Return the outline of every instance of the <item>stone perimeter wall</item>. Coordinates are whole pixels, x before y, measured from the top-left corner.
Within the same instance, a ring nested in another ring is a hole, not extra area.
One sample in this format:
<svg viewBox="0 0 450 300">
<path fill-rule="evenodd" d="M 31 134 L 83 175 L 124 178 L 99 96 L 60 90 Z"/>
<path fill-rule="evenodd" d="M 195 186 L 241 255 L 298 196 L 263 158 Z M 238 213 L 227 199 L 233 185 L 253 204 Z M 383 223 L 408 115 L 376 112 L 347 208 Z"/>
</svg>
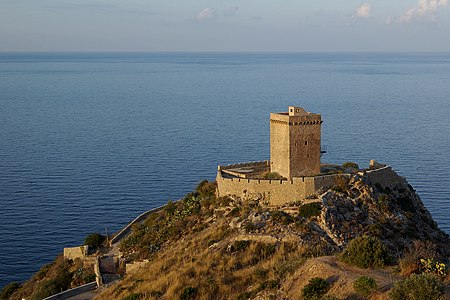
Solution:
<svg viewBox="0 0 450 300">
<path fill-rule="evenodd" d="M 216 179 L 218 188 L 217 193 L 218 197 L 229 195 L 234 195 L 240 197 L 244 200 L 254 198 L 261 198 L 265 204 L 276 206 L 296 201 L 300 201 L 313 194 L 317 191 L 323 188 L 331 188 L 335 183 L 335 178 L 341 175 L 350 175 L 348 174 L 336 174 L 322 175 L 311 177 L 295 177 L 291 180 L 246 179 L 238 178 L 223 178 L 221 169 L 245 165 L 239 164 L 224 167 L 219 166 Z M 404 178 L 397 175 L 390 166 L 383 166 L 383 167 L 360 173 L 359 175 L 373 184 L 379 183 L 382 187 L 390 187 L 405 182 Z"/>
<path fill-rule="evenodd" d="M 262 201 L 269 205 L 281 205 L 287 203 L 301 200 L 323 187 L 331 187 L 334 183 L 334 179 L 338 174 L 325 175 L 312 177 L 296 177 L 291 180 L 279 180 L 257 179 L 225 178 L 222 176 L 221 167 L 219 168 L 216 179 L 218 187 L 218 196 L 235 195 L 244 199 L 258 197 L 264 200 Z M 225 168 L 232 168 L 243 164 L 228 166 Z"/>
<path fill-rule="evenodd" d="M 88 255 L 88 251 L 89 249 L 88 245 L 82 245 L 84 246 L 70 247 L 65 247 L 63 253 L 65 259 L 73 259 L 73 260 L 78 258 L 83 259 Z"/>
<path fill-rule="evenodd" d="M 396 185 L 401 184 L 406 184 L 406 182 L 405 178 L 400 176 L 389 166 L 383 166 L 383 167 L 376 169 L 372 170 L 368 170 L 365 172 L 365 176 L 370 184 L 380 184 L 383 188 L 388 187 L 390 188 Z"/>
</svg>

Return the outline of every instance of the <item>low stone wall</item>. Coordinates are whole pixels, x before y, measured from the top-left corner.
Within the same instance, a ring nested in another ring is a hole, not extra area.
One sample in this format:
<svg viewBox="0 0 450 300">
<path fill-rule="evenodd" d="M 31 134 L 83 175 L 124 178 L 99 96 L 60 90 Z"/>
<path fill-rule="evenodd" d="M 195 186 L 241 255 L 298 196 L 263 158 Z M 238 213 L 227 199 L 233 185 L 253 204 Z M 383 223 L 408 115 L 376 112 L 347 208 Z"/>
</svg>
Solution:
<svg viewBox="0 0 450 300">
<path fill-rule="evenodd" d="M 282 205 L 287 203 L 301 200 L 321 189 L 332 187 L 335 183 L 335 177 L 349 174 L 334 174 L 305 177 L 295 177 L 291 180 L 248 179 L 238 178 L 227 178 L 222 176 L 222 170 L 226 168 L 233 168 L 254 165 L 254 161 L 249 163 L 237 164 L 224 167 L 219 166 L 216 179 L 218 188 L 217 192 L 218 196 L 234 195 L 243 199 L 260 198 L 265 203 L 269 205 Z M 389 166 L 377 164 L 378 168 L 359 172 L 358 174 L 371 184 L 379 184 L 384 188 L 388 187 L 391 188 L 396 185 L 405 183 L 405 179 L 399 175 Z M 262 162 L 256 162 L 256 164 L 264 164 L 269 162 L 264 161 Z"/>
<path fill-rule="evenodd" d="M 378 169 L 370 170 L 365 171 L 365 175 L 369 183 L 374 184 L 379 184 L 384 188 L 388 187 L 391 188 L 396 185 L 405 183 L 405 179 L 397 174 L 390 166 L 385 166 Z"/>
<path fill-rule="evenodd" d="M 263 202 L 269 205 L 280 205 L 295 201 L 299 201 L 310 195 L 315 193 L 319 189 L 325 187 L 329 187 L 333 185 L 336 174 L 310 177 L 296 177 L 291 180 L 248 179 L 234 178 L 224 178 L 220 169 L 219 168 L 216 179 L 218 187 L 218 196 L 235 195 L 244 199 L 257 197 L 263 200 Z"/>
<path fill-rule="evenodd" d="M 136 223 L 142 222 L 144 220 L 151 214 L 156 212 L 162 209 L 164 207 L 162 206 L 147 211 L 143 213 L 137 217 L 127 225 L 113 237 L 110 241 L 110 245 L 112 245 L 116 243 L 122 239 L 124 237 L 130 233 L 132 225 Z"/>
<path fill-rule="evenodd" d="M 269 166 L 269 161 L 267 160 L 263 160 L 265 161 L 248 162 L 244 163 L 232 164 L 224 166 L 219 166 L 218 169 L 220 170 L 224 170 L 236 168 L 252 166 L 262 166 L 266 165 Z"/>
<path fill-rule="evenodd" d="M 125 266 L 125 270 L 126 274 L 130 274 L 134 273 L 139 269 L 145 266 L 149 261 L 150 260 L 144 260 L 139 262 L 127 263 Z"/>
<path fill-rule="evenodd" d="M 77 296 L 84 293 L 95 290 L 97 288 L 97 284 L 96 282 L 92 282 L 87 284 L 65 291 L 43 299 L 46 300 L 59 300 L 66 299 Z"/>
<path fill-rule="evenodd" d="M 82 246 L 72 247 L 68 247 L 64 248 L 64 254 L 63 254 L 65 259 L 71 259 L 73 260 L 78 258 L 83 259 L 88 255 L 88 245 L 84 245 Z"/>
</svg>

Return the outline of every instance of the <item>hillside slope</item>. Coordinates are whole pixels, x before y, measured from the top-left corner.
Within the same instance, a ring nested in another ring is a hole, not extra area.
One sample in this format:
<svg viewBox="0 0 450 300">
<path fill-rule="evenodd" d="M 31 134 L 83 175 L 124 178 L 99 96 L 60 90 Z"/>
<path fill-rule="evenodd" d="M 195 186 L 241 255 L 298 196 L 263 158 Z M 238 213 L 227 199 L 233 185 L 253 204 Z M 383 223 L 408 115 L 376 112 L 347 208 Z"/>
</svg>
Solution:
<svg viewBox="0 0 450 300">
<path fill-rule="evenodd" d="M 133 228 L 133 232 L 122 243 L 123 261 L 136 266 L 138 261 L 140 267 L 128 272 L 120 282 L 102 291 L 95 299 L 294 299 L 298 299 L 302 289 L 312 277 L 323 277 L 332 285 L 327 294 L 339 298 L 356 297 L 353 282 L 360 275 L 372 276 L 377 281 L 378 289 L 371 297 L 387 297 L 387 290 L 401 277 L 392 267 L 370 270 L 347 266 L 337 258 L 350 241 L 359 236 L 370 236 L 384 243 L 389 254 L 382 263 L 395 265 L 401 257 L 414 256 L 408 272 L 402 264 L 399 272 L 404 275 L 421 270 L 413 268 L 421 258 L 431 258 L 446 262 L 450 253 L 450 239 L 438 227 L 411 186 L 400 176 L 397 184 L 388 188 L 372 184 L 357 175 L 339 177 L 334 187 L 304 201 L 278 207 L 266 207 L 257 199 L 241 199 L 234 197 L 215 198 L 215 184 L 203 181 L 194 193 L 189 194 L 181 201 L 169 204 L 162 210 L 152 215 L 143 223 Z M 421 252 L 415 248 L 426 249 Z"/>
</svg>

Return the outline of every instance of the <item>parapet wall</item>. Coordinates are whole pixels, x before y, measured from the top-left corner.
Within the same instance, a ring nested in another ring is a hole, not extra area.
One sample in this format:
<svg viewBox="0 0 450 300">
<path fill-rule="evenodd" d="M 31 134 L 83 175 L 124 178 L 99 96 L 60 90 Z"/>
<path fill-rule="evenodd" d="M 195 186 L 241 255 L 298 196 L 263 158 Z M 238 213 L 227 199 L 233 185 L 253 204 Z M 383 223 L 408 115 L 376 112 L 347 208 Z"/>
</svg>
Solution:
<svg viewBox="0 0 450 300">
<path fill-rule="evenodd" d="M 64 248 L 63 254 L 65 259 L 73 259 L 73 260 L 78 258 L 83 259 L 88 255 L 88 249 L 89 249 L 88 245 L 84 245 L 82 246 L 72 247 L 68 247 Z"/>
<path fill-rule="evenodd" d="M 339 175 L 335 174 L 311 177 L 296 177 L 291 180 L 250 179 L 234 178 L 224 178 L 219 168 L 216 179 L 218 187 L 218 196 L 235 195 L 244 199 L 256 197 L 261 198 L 267 205 L 280 205 L 291 202 L 303 200 L 306 197 L 314 193 L 321 188 L 331 187 L 334 183 L 334 178 Z"/>
<path fill-rule="evenodd" d="M 396 185 L 405 183 L 405 179 L 397 174 L 390 166 L 384 166 L 382 167 L 377 169 L 371 170 L 366 170 L 365 175 L 366 179 L 367 177 L 368 183 L 375 184 L 379 184 L 384 188 L 388 187 L 390 188 Z"/>
<path fill-rule="evenodd" d="M 269 166 L 269 161 L 267 160 L 265 160 L 263 161 L 248 162 L 244 163 L 232 164 L 224 166 L 219 166 L 218 169 L 220 170 L 224 170 L 238 168 L 246 167 L 251 166 L 265 166 L 263 165 Z"/>
<path fill-rule="evenodd" d="M 123 238 L 128 235 L 131 231 L 132 226 L 137 223 L 141 222 L 146 219 L 149 215 L 154 213 L 162 209 L 164 207 L 162 206 L 146 211 L 137 217 L 116 234 L 112 237 L 110 241 L 110 245 L 112 245 L 118 242 Z"/>
<path fill-rule="evenodd" d="M 240 164 L 224 167 L 219 166 L 216 179 L 218 188 L 217 191 L 218 196 L 234 195 L 243 199 L 260 198 L 266 204 L 276 206 L 296 201 L 300 201 L 322 189 L 326 189 L 335 185 L 335 178 L 344 175 L 350 176 L 352 174 L 332 174 L 313 176 L 295 177 L 291 180 L 248 179 L 238 178 L 226 178 L 222 176 L 221 170 L 228 167 L 233 168 L 237 166 L 248 166 L 253 163 Z M 390 166 L 383 166 L 377 169 L 367 170 L 358 174 L 367 182 L 374 185 L 379 184 L 383 187 L 392 187 L 398 184 L 403 184 L 406 180 L 397 174 Z"/>
</svg>

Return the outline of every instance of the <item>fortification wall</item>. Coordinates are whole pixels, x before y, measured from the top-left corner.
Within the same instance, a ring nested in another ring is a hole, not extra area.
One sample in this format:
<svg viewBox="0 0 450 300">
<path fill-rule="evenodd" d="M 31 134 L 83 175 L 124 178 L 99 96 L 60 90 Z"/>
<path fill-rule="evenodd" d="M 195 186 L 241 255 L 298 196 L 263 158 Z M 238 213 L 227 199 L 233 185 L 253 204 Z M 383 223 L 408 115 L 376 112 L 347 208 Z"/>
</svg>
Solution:
<svg viewBox="0 0 450 300">
<path fill-rule="evenodd" d="M 401 184 L 405 184 L 405 179 L 397 174 L 390 166 L 385 166 L 378 169 L 371 170 L 367 170 L 365 175 L 369 183 L 374 184 L 379 184 L 384 188 L 388 187 L 391 188 L 396 185 Z"/>
<path fill-rule="evenodd" d="M 222 176 L 221 169 L 228 168 L 219 166 L 216 180 L 218 187 L 218 196 L 234 195 L 243 199 L 260 198 L 265 203 L 269 205 L 280 205 L 305 199 L 308 196 L 313 194 L 319 190 L 333 186 L 335 183 L 335 178 L 344 174 L 334 174 L 303 177 L 295 177 L 291 180 L 246 179 L 238 178 L 226 178 Z M 374 185 L 379 184 L 384 188 L 388 187 L 391 188 L 399 184 L 405 184 L 405 179 L 397 174 L 390 166 L 382 166 L 376 169 L 363 171 L 359 173 L 368 183 Z M 248 163 L 229 166 L 230 168 L 238 166 L 250 165 L 255 163 Z M 257 162 L 261 164 L 266 162 Z"/>
<path fill-rule="evenodd" d="M 128 274 L 132 274 L 134 273 L 145 266 L 149 261 L 150 260 L 145 260 L 141 261 L 137 261 L 132 263 L 127 263 L 125 266 L 125 273 Z"/>
<path fill-rule="evenodd" d="M 73 260 L 78 258 L 83 259 L 88 255 L 88 245 L 84 245 L 82 246 L 72 247 L 68 247 L 64 248 L 64 254 L 63 254 L 65 259 L 71 259 Z"/>
<path fill-rule="evenodd" d="M 254 179 L 228 178 L 224 178 L 219 170 L 217 174 L 218 196 L 235 195 L 244 199 L 252 198 L 256 197 L 262 199 L 263 202 L 269 205 L 280 205 L 295 201 L 299 201 L 312 194 L 320 188 L 332 186 L 336 175 L 327 175 L 312 177 L 296 177 L 291 180 L 276 180 Z"/>
<path fill-rule="evenodd" d="M 162 209 L 164 207 L 162 206 L 147 211 L 141 214 L 128 224 L 113 237 L 110 241 L 110 245 L 117 243 L 123 238 L 128 235 L 131 231 L 132 226 L 137 223 L 141 222 L 146 219 L 149 215 L 158 211 Z"/>
<path fill-rule="evenodd" d="M 232 164 L 224 166 L 219 166 L 219 169 L 225 170 L 230 169 L 245 167 L 252 166 L 258 166 L 269 165 L 269 161 L 267 160 L 265 160 L 263 161 L 248 162 L 244 163 Z"/>
</svg>

